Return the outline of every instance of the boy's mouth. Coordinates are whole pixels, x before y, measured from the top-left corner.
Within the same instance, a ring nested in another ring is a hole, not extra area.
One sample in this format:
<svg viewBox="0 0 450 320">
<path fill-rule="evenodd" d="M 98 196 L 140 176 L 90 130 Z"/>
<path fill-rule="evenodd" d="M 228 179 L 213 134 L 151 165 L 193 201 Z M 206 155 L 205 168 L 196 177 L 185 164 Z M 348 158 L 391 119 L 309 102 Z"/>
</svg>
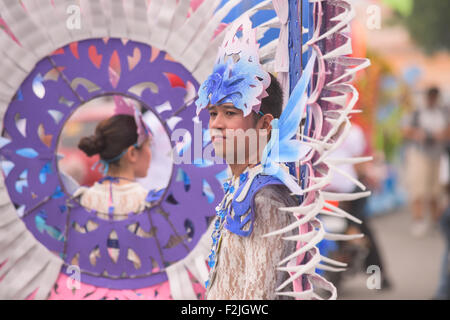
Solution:
<svg viewBox="0 0 450 320">
<path fill-rule="evenodd" d="M 221 135 L 215 135 L 217 136 L 212 136 L 211 140 L 213 141 L 211 142 L 219 141 L 221 141 L 227 138 Z"/>
</svg>

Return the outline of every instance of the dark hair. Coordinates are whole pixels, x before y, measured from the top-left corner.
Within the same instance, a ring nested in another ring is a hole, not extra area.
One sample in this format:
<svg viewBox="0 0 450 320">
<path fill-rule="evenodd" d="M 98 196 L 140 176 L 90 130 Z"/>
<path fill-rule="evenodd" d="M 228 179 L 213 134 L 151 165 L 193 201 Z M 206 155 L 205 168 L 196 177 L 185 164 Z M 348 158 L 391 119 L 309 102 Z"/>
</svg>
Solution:
<svg viewBox="0 0 450 320">
<path fill-rule="evenodd" d="M 440 95 L 440 90 L 436 87 L 432 87 L 427 90 L 427 94 L 428 98 L 435 98 Z"/>
<path fill-rule="evenodd" d="M 111 117 L 100 122 L 97 126 L 94 135 L 82 138 L 77 146 L 90 157 L 98 153 L 103 160 L 107 160 L 112 159 L 117 156 L 127 148 L 136 143 L 138 138 L 137 131 L 137 127 L 133 116 L 120 114 Z M 117 163 L 118 161 L 112 162 Z"/>
<path fill-rule="evenodd" d="M 268 96 L 262 99 L 260 111 L 265 114 L 272 114 L 274 118 L 279 118 L 282 112 L 283 100 L 283 92 L 281 86 L 279 82 L 275 76 L 269 73 L 271 78 L 271 82 L 267 90 Z"/>
</svg>

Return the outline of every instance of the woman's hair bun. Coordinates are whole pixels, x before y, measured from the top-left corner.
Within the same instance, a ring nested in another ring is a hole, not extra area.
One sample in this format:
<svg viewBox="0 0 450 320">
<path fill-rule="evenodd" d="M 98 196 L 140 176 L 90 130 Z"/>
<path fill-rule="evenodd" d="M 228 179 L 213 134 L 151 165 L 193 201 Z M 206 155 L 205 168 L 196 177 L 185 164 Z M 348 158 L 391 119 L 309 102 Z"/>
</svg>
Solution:
<svg viewBox="0 0 450 320">
<path fill-rule="evenodd" d="M 79 141 L 78 148 L 90 157 L 96 154 L 99 154 L 101 159 L 105 160 L 114 158 L 117 156 L 127 148 L 137 142 L 138 138 L 137 132 L 137 128 L 134 116 L 122 114 L 118 114 L 101 121 L 97 124 L 94 135 L 85 137 Z"/>
<path fill-rule="evenodd" d="M 100 153 L 104 150 L 106 146 L 105 141 L 103 136 L 96 135 L 92 135 L 94 136 L 85 137 L 81 139 L 78 145 L 78 148 L 85 152 L 89 157 Z"/>
</svg>

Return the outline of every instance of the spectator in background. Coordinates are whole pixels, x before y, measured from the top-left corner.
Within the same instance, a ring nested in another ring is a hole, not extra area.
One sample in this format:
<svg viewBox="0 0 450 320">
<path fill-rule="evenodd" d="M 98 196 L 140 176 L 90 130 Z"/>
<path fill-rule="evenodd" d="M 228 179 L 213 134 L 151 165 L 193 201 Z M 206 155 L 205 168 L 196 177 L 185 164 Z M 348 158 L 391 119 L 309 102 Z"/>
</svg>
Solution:
<svg viewBox="0 0 450 320">
<path fill-rule="evenodd" d="M 438 88 L 432 87 L 427 91 L 425 107 L 417 109 L 405 119 L 403 130 L 404 138 L 411 142 L 406 155 L 406 162 L 407 182 L 411 202 L 413 221 L 411 228 L 411 233 L 415 236 L 423 236 L 426 232 L 428 228 L 428 224 L 425 218 L 425 210 L 429 207 L 433 222 L 437 224 L 441 213 L 440 202 L 441 189 L 439 178 L 440 161 L 445 149 L 445 132 L 449 123 L 448 114 L 445 108 L 440 105 L 440 93 Z"/>
</svg>

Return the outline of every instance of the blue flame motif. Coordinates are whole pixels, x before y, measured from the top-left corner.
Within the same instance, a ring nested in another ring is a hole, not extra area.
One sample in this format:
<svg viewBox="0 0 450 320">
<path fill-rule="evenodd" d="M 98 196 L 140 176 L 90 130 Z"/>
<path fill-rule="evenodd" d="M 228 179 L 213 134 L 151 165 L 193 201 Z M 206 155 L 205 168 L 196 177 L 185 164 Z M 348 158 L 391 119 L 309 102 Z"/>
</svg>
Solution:
<svg viewBox="0 0 450 320">
<path fill-rule="evenodd" d="M 300 79 L 294 89 L 279 119 L 273 119 L 271 123 L 272 127 L 272 133 L 271 138 L 263 151 L 262 164 L 264 174 L 273 175 L 283 182 L 294 194 L 302 194 L 302 190 L 292 175 L 280 168 L 279 163 L 292 162 L 300 160 L 309 152 L 311 148 L 303 144 L 298 140 L 292 140 L 295 136 L 307 104 L 307 89 L 311 78 L 316 57 L 315 51 L 311 56 L 305 69 Z"/>
<path fill-rule="evenodd" d="M 225 62 L 216 64 L 211 75 L 204 81 L 199 90 L 199 97 L 196 102 L 197 106 L 197 115 L 204 108 L 208 106 L 208 104 L 215 105 L 226 103 L 231 103 L 237 108 L 243 111 L 245 116 L 249 115 L 252 110 L 253 106 L 258 106 L 258 112 L 260 103 L 258 99 L 262 94 L 264 90 L 263 85 L 260 79 L 267 78 L 267 74 L 258 63 L 256 63 L 250 59 L 241 58 L 238 62 L 234 62 L 231 56 Z"/>
</svg>

